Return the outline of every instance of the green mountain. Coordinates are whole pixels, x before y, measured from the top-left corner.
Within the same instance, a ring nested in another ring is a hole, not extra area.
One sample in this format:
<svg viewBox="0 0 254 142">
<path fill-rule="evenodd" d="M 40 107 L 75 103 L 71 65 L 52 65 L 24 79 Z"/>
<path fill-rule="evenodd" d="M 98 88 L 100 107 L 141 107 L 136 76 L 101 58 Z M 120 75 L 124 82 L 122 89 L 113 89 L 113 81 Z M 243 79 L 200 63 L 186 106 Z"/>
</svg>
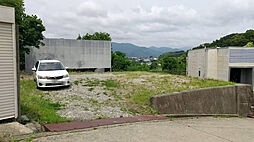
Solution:
<svg viewBox="0 0 254 142">
<path fill-rule="evenodd" d="M 168 52 L 182 51 L 180 49 L 176 49 L 167 47 L 147 47 L 143 47 L 128 43 L 120 43 L 112 42 L 112 50 L 113 52 L 118 51 L 125 53 L 127 57 L 150 57 L 150 56 L 154 57 L 158 57 L 162 54 Z"/>
<path fill-rule="evenodd" d="M 230 34 L 220 38 L 221 39 L 216 40 L 211 43 L 206 43 L 202 44 L 197 47 L 193 48 L 194 49 L 205 48 L 203 47 L 212 48 L 219 47 L 236 46 L 244 46 L 249 42 L 254 42 L 254 30 L 248 30 L 244 33 L 236 33 Z"/>
</svg>

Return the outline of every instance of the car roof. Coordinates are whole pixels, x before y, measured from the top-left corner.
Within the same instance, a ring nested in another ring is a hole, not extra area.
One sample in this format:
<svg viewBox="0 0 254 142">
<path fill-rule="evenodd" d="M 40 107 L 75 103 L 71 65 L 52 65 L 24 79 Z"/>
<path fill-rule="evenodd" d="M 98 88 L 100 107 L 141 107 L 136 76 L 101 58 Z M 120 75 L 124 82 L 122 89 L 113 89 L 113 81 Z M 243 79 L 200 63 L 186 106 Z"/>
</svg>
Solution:
<svg viewBox="0 0 254 142">
<path fill-rule="evenodd" d="M 39 60 L 37 61 L 45 63 L 50 62 L 61 62 L 57 60 Z"/>
</svg>

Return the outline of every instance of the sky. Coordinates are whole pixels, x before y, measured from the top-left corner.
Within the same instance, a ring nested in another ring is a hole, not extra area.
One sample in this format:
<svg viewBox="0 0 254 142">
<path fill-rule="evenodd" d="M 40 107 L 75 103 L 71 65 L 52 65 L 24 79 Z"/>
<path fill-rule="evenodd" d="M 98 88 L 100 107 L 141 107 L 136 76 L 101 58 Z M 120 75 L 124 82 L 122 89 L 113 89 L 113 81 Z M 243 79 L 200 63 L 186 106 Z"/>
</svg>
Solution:
<svg viewBox="0 0 254 142">
<path fill-rule="evenodd" d="M 95 32 L 105 32 L 110 33 L 113 42 L 132 43 L 141 46 L 147 46 L 170 47 L 175 48 L 194 47 L 206 42 L 210 42 L 228 34 L 240 32 L 244 32 L 249 29 L 254 29 L 254 0 L 24 0 L 25 4 L 25 10 L 27 14 L 33 14 L 41 18 L 46 28 L 44 35 L 47 38 L 76 38 L 79 34 L 83 35 L 87 33 L 93 34 Z"/>
</svg>

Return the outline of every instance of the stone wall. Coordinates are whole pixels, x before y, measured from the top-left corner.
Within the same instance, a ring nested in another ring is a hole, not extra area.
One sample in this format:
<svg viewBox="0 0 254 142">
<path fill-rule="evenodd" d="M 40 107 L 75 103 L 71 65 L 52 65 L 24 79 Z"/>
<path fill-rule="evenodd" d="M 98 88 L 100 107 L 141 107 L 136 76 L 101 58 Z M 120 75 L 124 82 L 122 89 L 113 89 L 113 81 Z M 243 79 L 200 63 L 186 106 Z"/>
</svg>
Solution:
<svg viewBox="0 0 254 142">
<path fill-rule="evenodd" d="M 160 113 L 165 114 L 188 115 L 233 115 L 237 114 L 240 116 L 247 116 L 247 114 L 251 114 L 251 106 L 254 105 L 253 98 L 252 85 L 235 85 L 233 86 L 226 86 L 200 89 L 188 91 L 178 92 L 167 94 L 162 95 L 154 96 L 150 99 L 152 107 L 160 112 Z"/>
</svg>

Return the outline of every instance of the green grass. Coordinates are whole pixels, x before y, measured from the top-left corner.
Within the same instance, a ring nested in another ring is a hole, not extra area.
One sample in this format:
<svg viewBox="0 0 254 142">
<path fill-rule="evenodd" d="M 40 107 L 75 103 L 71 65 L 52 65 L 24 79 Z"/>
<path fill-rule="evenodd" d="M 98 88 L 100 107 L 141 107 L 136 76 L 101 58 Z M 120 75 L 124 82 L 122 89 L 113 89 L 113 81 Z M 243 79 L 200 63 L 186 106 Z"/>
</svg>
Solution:
<svg viewBox="0 0 254 142">
<path fill-rule="evenodd" d="M 96 119 L 103 119 L 110 118 L 108 116 L 104 115 L 100 115 L 96 117 L 98 118 Z"/>
<path fill-rule="evenodd" d="M 49 100 L 44 98 L 43 96 L 48 94 L 43 93 L 41 90 L 36 89 L 36 87 L 35 83 L 31 80 L 21 80 L 20 83 L 21 104 L 21 112 L 23 115 L 27 115 L 29 118 L 34 120 L 40 123 L 41 124 L 53 123 L 60 122 L 64 122 L 69 121 L 69 120 L 58 115 L 56 113 L 57 110 L 61 109 L 62 105 L 61 105 L 58 103 L 53 103 Z"/>
<path fill-rule="evenodd" d="M 165 73 L 161 73 L 139 72 L 121 72 L 119 73 L 115 73 L 116 75 L 123 74 L 122 78 L 119 78 L 119 80 L 125 80 L 127 81 L 122 81 L 120 85 L 118 85 L 122 87 L 119 89 L 123 89 L 127 91 L 126 92 L 125 96 L 120 98 L 125 100 L 123 105 L 122 108 L 127 108 L 125 109 L 129 111 L 127 112 L 131 112 L 134 114 L 156 114 L 159 112 L 152 108 L 150 104 L 150 100 L 151 96 L 159 95 L 169 93 L 195 89 L 202 88 L 213 87 L 220 86 L 233 85 L 236 83 L 215 80 L 209 79 L 201 79 L 178 75 L 173 75 Z M 146 81 L 140 81 L 145 84 L 133 83 L 128 83 L 127 79 L 128 80 L 132 80 L 130 79 L 143 79 Z M 144 77 L 147 75 L 149 77 Z"/>
<path fill-rule="evenodd" d="M 99 105 L 99 102 L 97 100 L 93 99 L 88 99 L 88 100 L 92 105 L 97 106 Z"/>
<path fill-rule="evenodd" d="M 73 83 L 73 84 L 78 85 L 80 82 L 81 81 L 75 80 Z"/>
<path fill-rule="evenodd" d="M 115 88 L 119 86 L 119 83 L 113 80 L 109 79 L 110 80 L 103 80 L 102 83 L 103 86 L 106 86 L 106 88 Z"/>
<path fill-rule="evenodd" d="M 99 86 L 101 82 L 100 80 L 96 79 L 92 80 L 88 79 L 84 82 L 86 83 L 82 85 L 85 86 L 93 87 L 98 86 Z"/>
</svg>

